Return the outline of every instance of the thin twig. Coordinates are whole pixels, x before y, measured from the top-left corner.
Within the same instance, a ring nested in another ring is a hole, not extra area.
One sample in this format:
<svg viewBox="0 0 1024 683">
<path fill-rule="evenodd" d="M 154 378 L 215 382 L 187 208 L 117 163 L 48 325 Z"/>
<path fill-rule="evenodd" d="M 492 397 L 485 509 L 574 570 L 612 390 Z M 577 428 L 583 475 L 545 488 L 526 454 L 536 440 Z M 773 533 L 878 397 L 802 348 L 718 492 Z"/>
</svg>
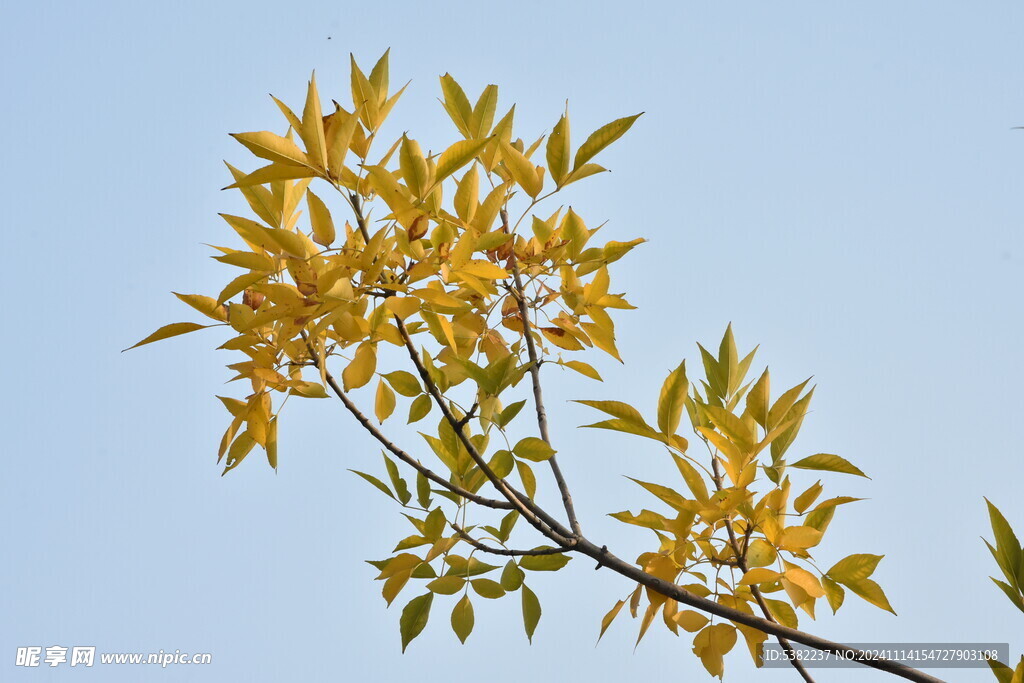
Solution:
<svg viewBox="0 0 1024 683">
<path fill-rule="evenodd" d="M 506 556 L 545 556 L 565 553 L 571 551 L 570 547 L 563 546 L 529 550 L 524 550 L 500 548 L 489 546 L 473 538 L 456 523 L 452 522 L 450 524 L 460 537 L 472 546 L 484 552 L 497 555 Z"/>
<path fill-rule="evenodd" d="M 540 378 L 540 361 L 533 338 L 525 292 L 520 273 L 518 261 L 515 255 L 514 244 L 510 259 L 516 299 L 523 328 L 523 333 L 530 361 L 530 372 L 540 438 L 550 446 L 551 444 Z M 555 455 L 552 455 L 548 460 L 550 466 L 562 499 L 572 532 L 576 536 L 581 535 L 582 531 L 576 515 L 571 494 Z M 508 230 L 508 215 L 503 207 L 500 214 L 504 231 Z"/>
<path fill-rule="evenodd" d="M 436 384 L 431 377 L 416 348 L 406 327 L 399 317 L 395 316 L 395 323 L 407 349 L 409 355 L 428 391 L 453 429 L 472 459 L 492 484 L 514 507 L 532 525 L 548 537 L 556 539 L 560 545 L 571 545 L 571 532 L 568 538 L 557 531 L 547 514 L 542 512 L 538 506 L 527 496 L 516 491 L 504 480 L 496 476 L 459 423 L 459 419 L 454 414 Z M 549 518 L 543 520 L 538 512 Z"/>
<path fill-rule="evenodd" d="M 331 389 L 349 411 L 356 419 L 382 446 L 396 457 L 415 469 L 429 480 L 466 499 L 488 508 L 509 510 L 514 509 L 512 504 L 506 501 L 496 500 L 480 496 L 454 484 L 432 471 L 392 442 L 378 429 L 372 423 L 351 400 L 329 372 L 325 370 L 327 382 Z M 321 361 L 307 339 L 307 348 L 318 368 Z"/>
</svg>

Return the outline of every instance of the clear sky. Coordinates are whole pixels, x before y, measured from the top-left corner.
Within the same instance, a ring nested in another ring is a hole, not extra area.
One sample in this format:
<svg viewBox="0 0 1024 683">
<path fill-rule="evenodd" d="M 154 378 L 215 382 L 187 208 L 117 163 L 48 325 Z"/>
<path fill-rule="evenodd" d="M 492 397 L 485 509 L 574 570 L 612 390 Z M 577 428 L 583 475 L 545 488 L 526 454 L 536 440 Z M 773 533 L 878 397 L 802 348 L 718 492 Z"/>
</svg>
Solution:
<svg viewBox="0 0 1024 683">
<path fill-rule="evenodd" d="M 184 2 L 169 3 L 4 3 L 0 13 L 0 117 L 5 139 L 0 179 L 8 263 L 3 269 L 4 473 L 0 480 L 0 679 L 126 681 L 443 680 L 480 676 L 496 682 L 564 678 L 701 680 L 705 676 L 687 641 L 655 628 L 633 652 L 637 624 L 622 616 L 595 650 L 599 618 L 629 587 L 624 579 L 579 560 L 562 573 L 533 580 L 545 612 L 532 646 L 527 645 L 516 600 L 477 605 L 477 629 L 463 648 L 440 610 L 405 656 L 399 654 L 398 607 L 386 611 L 367 559 L 383 558 L 410 529 L 391 503 L 345 470 L 381 468 L 377 450 L 336 404 L 307 402 L 285 414 L 277 475 L 255 458 L 223 479 L 214 458 L 226 415 L 215 398 L 228 376 L 218 334 L 194 335 L 121 355 L 120 350 L 164 323 L 194 318 L 169 292 L 216 292 L 230 275 L 202 245 L 231 239 L 217 211 L 242 212 L 221 160 L 252 168 L 251 157 L 226 133 L 284 127 L 268 91 L 299 107 L 312 68 L 325 98 L 348 99 L 348 52 L 367 67 L 390 46 L 393 84 L 413 80 L 390 125 L 436 148 L 456 138 L 439 103 L 438 75 L 450 70 L 474 96 L 487 82 L 500 84 L 502 107 L 516 101 L 518 135 L 549 131 L 568 97 L 576 138 L 615 117 L 648 112 L 601 160 L 614 172 L 583 183 L 566 198 L 611 239 L 649 238 L 614 271 L 638 310 L 618 317 L 624 366 L 603 362 L 604 386 L 566 377 L 548 387 L 555 442 L 588 531 L 627 558 L 648 547 L 648 535 L 603 516 L 654 502 L 621 476 L 669 477 L 672 465 L 656 447 L 575 429 L 593 416 L 567 399 L 616 397 L 652 410 L 662 378 L 683 356 L 697 361 L 695 341 L 715 345 L 730 320 L 743 347 L 758 343 L 778 388 L 814 375 L 819 391 L 796 450 L 840 453 L 874 478 L 827 477 L 828 490 L 871 499 L 841 510 L 819 555 L 826 566 L 851 551 L 886 554 L 876 575 L 900 616 L 895 618 L 851 596 L 838 616 L 800 621 L 807 630 L 844 641 L 1006 641 L 1024 651 L 1024 620 L 986 578 L 997 570 L 978 536 L 990 535 L 982 496 L 989 496 L 1024 534 L 1021 316 L 1024 137 L 1023 43 L 1024 7 L 1015 2 L 697 3 Z M 212 652 L 209 667 L 20 669 L 13 665 L 17 646 L 95 645 L 102 652 Z M 749 658 L 738 649 L 726 666 L 733 681 L 751 677 Z M 821 680 L 885 680 L 861 670 L 831 673 Z M 753 680 L 796 680 L 790 671 L 764 671 Z M 948 672 L 955 680 L 989 680 L 988 673 Z"/>
</svg>

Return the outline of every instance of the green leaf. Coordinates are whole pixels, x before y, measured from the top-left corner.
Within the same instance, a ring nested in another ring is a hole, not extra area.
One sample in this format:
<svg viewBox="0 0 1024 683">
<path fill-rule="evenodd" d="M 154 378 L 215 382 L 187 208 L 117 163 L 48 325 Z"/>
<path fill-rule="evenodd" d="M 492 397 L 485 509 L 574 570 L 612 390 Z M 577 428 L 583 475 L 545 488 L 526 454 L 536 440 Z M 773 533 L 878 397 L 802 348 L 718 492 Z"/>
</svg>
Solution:
<svg viewBox="0 0 1024 683">
<path fill-rule="evenodd" d="M 450 567 L 446 575 L 469 577 L 477 576 L 499 568 L 498 567 L 484 563 L 474 557 L 467 559 L 461 556 L 453 555 L 447 555 L 444 560 Z"/>
<path fill-rule="evenodd" d="M 801 469 L 828 471 L 856 475 L 871 479 L 854 465 L 840 456 L 832 454 L 819 453 L 802 459 L 789 466 Z"/>
<path fill-rule="evenodd" d="M 511 592 L 517 590 L 522 586 L 525 575 L 523 571 L 516 564 L 514 560 L 510 560 L 506 565 L 502 573 L 500 583 L 502 588 L 506 591 Z"/>
<path fill-rule="evenodd" d="M 123 350 L 122 352 L 147 344 L 172 337 L 181 335 L 205 328 L 210 326 L 189 322 L 179 322 L 170 324 L 163 326 L 156 331 L 134 345 Z"/>
<path fill-rule="evenodd" d="M 435 579 L 426 584 L 426 588 L 433 592 L 444 595 L 451 595 L 460 591 L 464 588 L 466 581 L 465 577 L 457 576 L 444 576 Z"/>
<path fill-rule="evenodd" d="M 576 153 L 573 168 L 578 169 L 607 147 L 625 134 L 633 124 L 643 113 L 632 116 L 621 118 L 603 126 L 590 135 Z"/>
<path fill-rule="evenodd" d="M 405 481 L 401 477 L 396 463 L 382 453 L 388 473 L 398 499 L 403 505 L 407 504 L 412 498 Z"/>
<path fill-rule="evenodd" d="M 417 501 L 422 508 L 429 508 L 431 505 L 431 492 L 428 479 L 421 473 L 417 471 L 416 488 L 417 486 Z"/>
<path fill-rule="evenodd" d="M 513 453 L 518 457 L 536 462 L 541 462 L 547 460 L 556 453 L 547 442 L 535 437 L 525 437 L 518 442 L 513 449 Z"/>
<path fill-rule="evenodd" d="M 399 370 L 382 375 L 395 391 L 401 395 L 410 398 L 414 398 L 423 393 L 419 380 L 413 375 L 406 371 Z"/>
<path fill-rule="evenodd" d="M 986 660 L 998 682 L 999 683 L 1013 683 L 1014 671 L 1006 665 L 993 659 Z"/>
<path fill-rule="evenodd" d="M 462 643 L 464 644 L 474 627 L 474 615 L 473 606 L 467 593 L 461 599 L 454 607 L 451 616 L 451 623 L 453 630 Z"/>
<path fill-rule="evenodd" d="M 1015 576 L 1022 563 L 1022 556 L 1024 552 L 1019 541 L 1012 528 L 1000 511 L 986 498 L 986 502 L 995 539 L 997 551 L 1003 558 L 1006 564 L 1011 570 L 1011 576 Z M 1020 579 L 1024 577 L 1017 577 L 1016 587 L 1021 588 Z"/>
<path fill-rule="evenodd" d="M 411 600 L 403 610 L 400 620 L 400 630 L 402 642 L 402 653 L 407 648 L 408 644 L 422 632 L 427 623 L 434 593 L 429 592 Z"/>
<path fill-rule="evenodd" d="M 1024 611 L 1024 597 L 1015 588 L 1004 582 L 991 577 L 990 578 L 1004 593 L 1011 602 L 1013 604 L 1022 611 Z"/>
<path fill-rule="evenodd" d="M 472 587 L 477 594 L 484 598 L 491 599 L 497 599 L 505 596 L 505 591 L 499 583 L 490 579 L 482 578 L 470 580 Z"/>
<path fill-rule="evenodd" d="M 532 644 L 532 638 L 541 617 L 542 610 L 538 599 L 534 592 L 524 584 L 522 587 L 522 610 L 525 630 L 529 640 Z"/>
<path fill-rule="evenodd" d="M 505 427 L 517 416 L 524 406 L 526 402 L 524 399 L 505 406 L 499 415 L 494 420 L 496 424 L 503 428 Z"/>
<path fill-rule="evenodd" d="M 390 490 L 385 484 L 375 477 L 366 473 L 350 469 L 349 471 L 361 477 L 386 495 L 394 500 L 397 500 Z"/>
<path fill-rule="evenodd" d="M 538 555 L 523 556 L 520 561 L 520 568 L 533 571 L 556 571 L 564 567 L 571 559 L 568 555 L 564 554 Z M 537 550 L 546 550 L 552 546 L 542 546 L 534 549 Z"/>
<path fill-rule="evenodd" d="M 413 401 L 410 407 L 408 422 L 406 423 L 411 424 L 420 420 L 427 416 L 430 412 L 432 408 L 432 404 L 431 397 L 426 394 L 422 394 Z"/>
</svg>

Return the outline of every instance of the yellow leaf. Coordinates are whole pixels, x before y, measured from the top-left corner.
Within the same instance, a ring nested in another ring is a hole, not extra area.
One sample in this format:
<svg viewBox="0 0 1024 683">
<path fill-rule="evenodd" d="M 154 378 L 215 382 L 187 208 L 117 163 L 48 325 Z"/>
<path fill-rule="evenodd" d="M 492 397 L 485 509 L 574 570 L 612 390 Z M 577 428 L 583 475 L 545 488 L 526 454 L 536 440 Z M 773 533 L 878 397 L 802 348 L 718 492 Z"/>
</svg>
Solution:
<svg viewBox="0 0 1024 683">
<path fill-rule="evenodd" d="M 861 554 L 852 554 L 841 560 L 828 570 L 827 575 L 841 583 L 869 578 L 875 570 L 883 555 Z"/>
<path fill-rule="evenodd" d="M 437 289 L 431 288 L 425 288 L 411 292 L 411 294 L 433 306 L 442 308 L 463 309 L 468 306 L 467 302 Z"/>
<path fill-rule="evenodd" d="M 759 425 L 766 427 L 768 420 L 770 389 L 770 378 L 767 368 L 748 392 L 746 399 L 746 404 L 747 410 Z"/>
<path fill-rule="evenodd" d="M 498 94 L 498 89 L 496 85 L 490 84 L 485 87 L 472 111 L 469 129 L 473 136 L 478 138 L 486 136 L 491 128 L 496 109 Z"/>
<path fill-rule="evenodd" d="M 576 360 L 571 360 L 569 361 L 561 361 L 560 364 L 577 372 L 585 376 L 599 381 L 603 381 L 597 370 L 590 365 L 584 362 Z"/>
<path fill-rule="evenodd" d="M 193 294 L 182 294 L 174 292 L 175 296 L 206 316 L 224 323 L 227 319 L 227 315 L 224 307 L 211 297 Z"/>
<path fill-rule="evenodd" d="M 794 508 L 797 513 L 801 514 L 810 507 L 820 494 L 823 489 L 821 482 L 819 481 L 811 486 L 797 497 L 794 502 Z"/>
<path fill-rule="evenodd" d="M 678 429 L 688 390 L 688 384 L 684 361 L 674 370 L 668 376 L 662 386 L 658 404 L 658 428 L 667 436 L 674 435 Z"/>
<path fill-rule="evenodd" d="M 707 671 L 713 676 L 721 677 L 724 670 L 723 658 L 732 648 L 735 644 L 737 639 L 736 629 L 730 624 L 721 623 L 707 627 L 698 633 L 694 640 L 693 652 L 700 658 Z"/>
<path fill-rule="evenodd" d="M 458 216 L 467 224 L 471 222 L 479 204 L 479 181 L 475 164 L 463 176 L 458 185 L 454 200 L 454 205 Z M 440 179 L 440 170 L 437 175 Z"/>
<path fill-rule="evenodd" d="M 888 601 L 882 589 L 877 583 L 870 579 L 865 578 L 845 583 L 846 587 L 870 603 L 894 614 L 896 613 Z"/>
<path fill-rule="evenodd" d="M 403 135 L 399 154 L 400 166 L 406 185 L 414 196 L 422 198 L 427 194 L 427 185 L 429 181 L 429 174 L 426 160 L 423 156 L 419 143 Z"/>
<path fill-rule="evenodd" d="M 596 346 L 610 355 L 617 360 L 623 362 L 615 346 L 614 333 L 613 329 L 608 329 L 594 323 L 584 322 L 581 325 Z"/>
<path fill-rule="evenodd" d="M 773 565 L 777 558 L 777 550 L 769 543 L 763 539 L 756 539 L 748 546 L 746 558 L 748 567 L 763 567 Z"/>
<path fill-rule="evenodd" d="M 317 89 L 314 71 L 308 84 L 307 97 L 302 118 L 302 128 L 298 131 L 306 147 L 311 163 L 315 166 L 326 169 L 327 161 L 327 149 L 320 101 Z"/>
<path fill-rule="evenodd" d="M 438 160 L 434 184 L 439 183 L 471 161 L 482 151 L 489 141 L 488 137 L 479 139 L 470 139 L 457 142 L 443 152 Z"/>
<path fill-rule="evenodd" d="M 273 162 L 295 166 L 304 166 L 314 170 L 317 170 L 306 154 L 299 149 L 293 142 L 267 131 L 232 134 L 235 139 L 245 146 L 257 156 Z"/>
<path fill-rule="evenodd" d="M 362 120 L 367 129 L 374 131 L 379 123 L 379 98 L 372 85 L 355 62 L 354 56 L 350 55 L 351 77 L 351 86 L 353 103 L 357 110 L 360 110 Z"/>
<path fill-rule="evenodd" d="M 830 471 L 841 473 L 851 474 L 868 478 L 861 470 L 843 458 L 837 455 L 821 453 L 806 457 L 797 462 L 789 466 L 802 469 Z"/>
<path fill-rule="evenodd" d="M 589 136 L 577 152 L 574 161 L 574 170 L 579 169 L 597 154 L 625 134 L 642 113 L 633 116 L 621 118 L 603 126 Z"/>
<path fill-rule="evenodd" d="M 623 600 L 619 600 L 603 618 L 602 621 L 598 641 L 600 640 L 625 603 Z"/>
<path fill-rule="evenodd" d="M 571 152 L 569 123 L 567 115 L 563 115 L 556 124 L 548 140 L 546 150 L 546 157 L 550 174 L 557 186 L 561 186 L 569 172 L 569 159 Z"/>
<path fill-rule="evenodd" d="M 383 380 L 379 381 L 375 399 L 375 414 L 379 422 L 383 423 L 394 411 L 396 404 L 396 398 L 394 392 Z"/>
<path fill-rule="evenodd" d="M 249 252 L 237 251 L 212 258 L 226 264 L 255 271 L 272 271 L 276 270 L 274 259 L 266 255 Z"/>
<path fill-rule="evenodd" d="M 122 350 L 122 352 L 147 344 L 209 327 L 210 326 L 189 322 L 180 322 L 163 326 L 153 333 L 132 346 Z"/>
<path fill-rule="evenodd" d="M 773 582 L 779 579 L 781 575 L 776 571 L 771 570 L 764 568 L 754 568 L 746 572 L 741 579 L 739 585 L 754 585 Z"/>
<path fill-rule="evenodd" d="M 578 351 L 584 348 L 580 341 L 570 334 L 565 330 L 558 327 L 544 327 L 539 329 L 544 337 L 556 346 L 563 349 L 571 351 Z"/>
<path fill-rule="evenodd" d="M 329 247 L 334 242 L 336 235 L 335 227 L 330 212 L 323 201 L 311 191 L 307 190 L 306 196 L 313 236 L 315 242 L 325 247 Z"/>
<path fill-rule="evenodd" d="M 676 623 L 688 632 L 694 633 L 701 630 L 708 623 L 709 619 L 701 613 L 691 610 L 685 610 L 677 613 L 674 617 Z"/>
<path fill-rule="evenodd" d="M 363 342 L 358 347 L 352 361 L 344 370 L 342 375 L 345 391 L 358 388 L 367 384 L 372 377 L 376 368 L 376 348 L 368 342 Z"/>
<path fill-rule="evenodd" d="M 415 297 L 403 297 L 393 296 L 386 299 L 385 304 L 387 308 L 403 320 L 413 315 L 419 311 L 421 302 Z"/>
<path fill-rule="evenodd" d="M 255 185 L 260 185 L 278 181 L 313 177 L 317 173 L 309 167 L 280 163 L 272 163 L 237 179 L 236 182 L 222 189 L 244 188 Z"/>
<path fill-rule="evenodd" d="M 786 579 L 802 588 L 807 594 L 813 598 L 817 598 L 824 597 L 825 593 L 817 577 L 805 569 L 791 566 L 786 570 L 785 575 Z"/>
<path fill-rule="evenodd" d="M 472 118 L 472 111 L 469 101 L 461 87 L 450 74 L 447 73 L 440 77 L 442 92 L 444 96 L 443 104 L 449 115 L 459 131 L 466 138 L 472 138 L 471 122 Z"/>
<path fill-rule="evenodd" d="M 342 118 L 341 122 L 335 121 L 330 129 L 330 136 L 328 142 L 328 167 L 334 176 L 340 178 L 344 169 L 344 160 L 351 145 L 356 128 L 359 122 L 359 111 L 350 114 L 339 108 L 333 116 Z"/>
<path fill-rule="evenodd" d="M 470 260 L 458 270 L 459 272 L 467 274 L 477 278 L 495 280 L 508 278 L 509 274 L 506 270 L 496 265 L 484 260 Z"/>
<path fill-rule="evenodd" d="M 520 185 L 527 194 L 535 199 L 542 189 L 543 180 L 537 169 L 529 159 L 507 142 L 501 141 L 502 156 L 505 164 L 516 183 Z"/>
<path fill-rule="evenodd" d="M 820 542 L 823 533 L 817 529 L 807 526 L 795 526 L 784 529 L 779 540 L 779 547 L 789 550 L 801 551 L 814 546 Z"/>
<path fill-rule="evenodd" d="M 472 631 L 474 624 L 474 614 L 472 605 L 468 594 L 465 594 L 453 609 L 451 616 L 451 623 L 453 630 L 463 645 Z"/>
</svg>

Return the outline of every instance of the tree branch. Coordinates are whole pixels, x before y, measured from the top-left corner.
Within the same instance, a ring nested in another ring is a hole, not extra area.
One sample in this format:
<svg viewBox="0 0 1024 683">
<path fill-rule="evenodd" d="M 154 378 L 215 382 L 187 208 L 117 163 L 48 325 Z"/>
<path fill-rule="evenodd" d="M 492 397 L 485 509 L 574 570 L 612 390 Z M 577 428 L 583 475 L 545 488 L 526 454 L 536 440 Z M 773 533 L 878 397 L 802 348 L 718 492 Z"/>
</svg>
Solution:
<svg viewBox="0 0 1024 683">
<path fill-rule="evenodd" d="M 460 537 L 475 548 L 487 553 L 504 556 L 544 556 L 558 554 L 563 554 L 572 550 L 565 546 L 532 550 L 522 550 L 499 548 L 487 545 L 473 538 L 458 525 L 453 522 L 449 523 Z"/>
<path fill-rule="evenodd" d="M 370 421 L 349 398 L 342 388 L 336 381 L 329 371 L 324 368 L 325 377 L 330 388 L 354 417 L 382 446 L 396 457 L 422 474 L 429 480 L 445 488 L 453 493 L 482 506 L 494 509 L 501 509 L 510 510 L 515 508 L 511 503 L 480 496 L 454 484 L 437 474 L 422 464 L 392 442 Z M 316 366 L 320 368 L 321 360 L 306 339 L 307 348 Z"/>
<path fill-rule="evenodd" d="M 732 517 L 726 516 L 725 521 L 730 545 L 735 555 L 736 566 L 745 574 L 748 570 L 748 566 L 745 560 L 745 554 L 741 548 L 732 525 Z M 789 640 L 781 636 L 775 637 L 789 658 L 788 661 L 807 683 L 815 683 L 813 679 L 800 660 L 795 656 L 793 647 Z M 757 585 L 750 585 L 750 590 L 765 618 L 772 622 L 777 623 Z M 721 491 L 723 487 L 721 475 L 717 457 L 712 452 L 712 466 L 713 474 L 712 479 L 717 491 Z"/>
<path fill-rule="evenodd" d="M 515 297 L 523 326 L 523 333 L 531 363 L 530 372 L 540 438 L 550 446 L 551 444 L 540 379 L 540 362 L 532 334 L 526 297 L 513 244 L 511 259 Z M 574 507 L 571 494 L 554 454 L 548 460 L 563 502 L 573 535 L 579 536 L 582 532 Z M 500 212 L 503 230 L 508 232 L 508 215 L 503 207 Z"/>
<path fill-rule="evenodd" d="M 508 502 L 487 499 L 462 490 L 427 469 L 388 441 L 347 397 L 331 376 L 327 375 L 329 385 L 359 422 L 393 454 L 437 483 L 469 500 L 488 507 L 517 510 L 541 533 L 561 546 L 550 553 L 573 551 L 586 555 L 597 561 L 599 567 L 607 567 L 619 574 L 680 603 L 733 622 L 751 627 L 784 641 L 797 642 L 812 648 L 854 658 L 863 665 L 920 683 L 943 683 L 942 680 L 896 661 L 874 658 L 860 650 L 781 625 L 770 618 L 762 618 L 693 594 L 682 587 L 656 577 L 614 555 L 604 546 L 599 546 L 585 538 L 579 530 L 568 489 L 555 461 L 552 467 L 573 530 L 567 529 L 531 499 L 495 475 L 472 443 L 429 375 L 402 321 L 396 315 L 395 320 L 409 354 L 432 397 L 476 464 Z M 534 395 L 542 438 L 548 442 L 546 415 L 539 383 L 539 364 L 529 327 L 524 295 L 517 262 L 513 260 L 513 277 L 528 350 L 531 357 L 531 376 L 534 381 Z M 368 235 L 357 196 L 352 202 L 360 231 L 366 240 Z M 509 553 L 518 552 L 489 547 L 462 534 L 465 539 L 483 552 Z M 502 210 L 502 220 L 507 231 L 507 214 Z M 763 611 L 767 609 L 762 597 L 758 602 Z"/>
<path fill-rule="evenodd" d="M 625 562 L 607 550 L 584 538 L 580 538 L 573 550 L 588 556 L 623 576 L 678 602 L 710 614 L 757 629 L 770 635 L 782 637 L 818 650 L 831 652 L 853 658 L 865 665 L 918 683 L 944 683 L 940 679 L 896 661 L 875 658 L 864 652 L 843 644 L 830 641 L 747 613 L 698 596 L 675 584 L 665 581 L 643 571 L 639 566 Z"/>
<path fill-rule="evenodd" d="M 395 315 L 395 322 L 402 337 L 410 357 L 427 389 L 473 460 L 492 484 L 523 516 L 527 521 L 547 537 L 557 541 L 561 545 L 571 545 L 571 533 L 567 536 L 557 531 L 559 525 L 529 497 L 515 490 L 505 481 L 495 475 L 467 435 L 459 420 L 454 414 L 430 375 L 413 343 L 409 332 L 399 317 Z"/>
</svg>

